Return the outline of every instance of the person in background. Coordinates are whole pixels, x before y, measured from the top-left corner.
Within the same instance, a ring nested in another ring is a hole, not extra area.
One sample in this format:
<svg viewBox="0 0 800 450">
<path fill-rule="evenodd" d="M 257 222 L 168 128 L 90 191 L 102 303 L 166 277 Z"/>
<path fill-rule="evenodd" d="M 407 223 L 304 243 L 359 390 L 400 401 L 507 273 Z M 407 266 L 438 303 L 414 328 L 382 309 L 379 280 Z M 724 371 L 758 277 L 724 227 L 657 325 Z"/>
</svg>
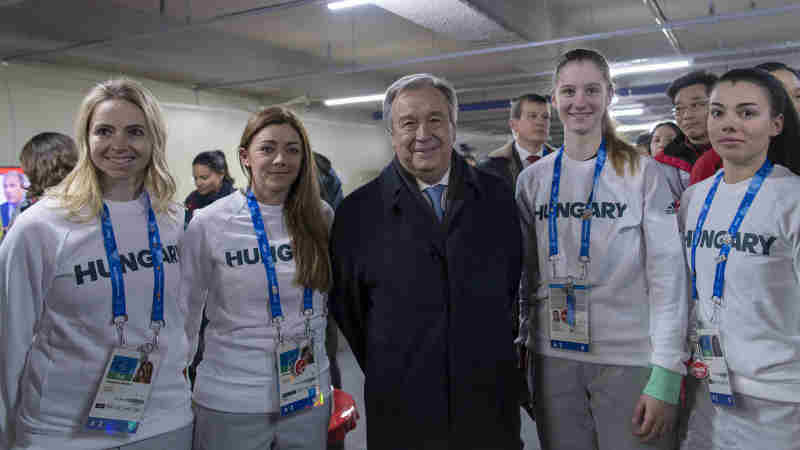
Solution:
<svg viewBox="0 0 800 450">
<path fill-rule="evenodd" d="M 383 116 L 395 156 L 379 177 L 347 196 L 336 213 L 331 244 L 333 275 L 330 308 L 364 373 L 368 448 L 386 450 L 433 450 L 462 448 L 476 450 L 518 450 L 523 446 L 520 437 L 519 383 L 513 347 L 511 307 L 518 288 L 522 264 L 521 234 L 511 188 L 505 181 L 468 165 L 454 149 L 458 109 L 456 91 L 448 82 L 431 74 L 415 74 L 402 77 L 387 89 L 383 105 Z"/>
<path fill-rule="evenodd" d="M 674 122 L 668 121 L 656 124 L 651 131 L 649 143 L 648 154 L 653 157 L 654 157 L 663 152 L 666 146 L 677 140 L 679 143 L 683 143 L 686 139 L 684 134 Z"/>
<path fill-rule="evenodd" d="M 757 65 L 756 68 L 767 71 L 778 79 L 783 85 L 787 91 L 788 94 L 796 111 L 800 112 L 800 75 L 797 70 L 790 67 L 783 63 L 777 62 L 768 62 Z"/>
<path fill-rule="evenodd" d="M 224 152 L 220 150 L 200 152 L 194 159 L 192 165 L 192 170 L 196 188 L 186 199 L 184 203 L 186 210 L 185 224 L 188 224 L 197 209 L 205 207 L 217 200 L 232 193 L 234 189 L 234 180 L 230 174 Z"/>
<path fill-rule="evenodd" d="M 185 227 L 189 223 L 196 210 L 207 206 L 217 200 L 234 192 L 234 180 L 230 174 L 225 155 L 221 150 L 212 150 L 199 153 L 194 159 L 192 165 L 193 176 L 197 189 L 188 196 L 184 202 L 185 210 Z M 204 349 L 204 336 L 207 320 L 204 315 L 199 334 L 197 351 L 188 369 L 188 373 L 191 384 L 194 385 L 197 365 L 202 361 Z"/>
<path fill-rule="evenodd" d="M 521 319 L 520 339 L 529 347 L 529 383 L 536 400 L 533 407 L 542 450 L 579 450 L 672 449 L 674 442 L 673 428 L 684 366 L 688 310 L 687 277 L 675 213 L 666 211 L 672 200 L 657 162 L 620 139 L 608 114 L 614 90 L 606 58 L 592 49 L 574 49 L 561 56 L 554 72 L 553 103 L 564 126 L 564 145 L 556 154 L 532 165 L 519 176 L 516 192 L 526 246 L 526 263 L 535 269 L 524 272 L 520 289 Z M 562 313 L 560 323 L 552 320 L 554 311 Z"/>
<path fill-rule="evenodd" d="M 298 449 L 323 450 L 326 446 L 331 402 L 328 360 L 325 349 L 326 297 L 330 286 L 329 231 L 333 218 L 333 209 L 320 198 L 317 170 L 307 132 L 297 116 L 283 107 L 270 107 L 252 115 L 244 129 L 239 146 L 240 164 L 248 179 L 248 190 L 235 192 L 198 211 L 188 226 L 182 245 L 182 275 L 181 302 L 188 305 L 186 332 L 195 347 L 204 307 L 208 318 L 205 355 L 198 367 L 193 396 L 197 418 L 194 443 L 196 450 L 257 449 Z M 306 347 L 314 351 L 309 366 L 299 358 Z M 293 384 L 300 376 L 307 377 L 304 385 Z"/>
<path fill-rule="evenodd" d="M 652 129 L 652 137 L 650 145 L 650 154 L 655 160 L 659 162 L 670 190 L 677 205 L 683 191 L 689 186 L 691 166 L 689 162 L 677 156 L 670 156 L 680 153 L 680 150 L 673 149 L 674 147 L 685 146 L 686 137 L 681 130 L 675 123 L 667 121 L 659 123 Z M 665 153 L 665 149 L 671 146 L 670 155 Z"/>
<path fill-rule="evenodd" d="M 651 137 L 651 133 L 644 133 L 639 135 L 636 139 L 635 144 L 636 149 L 640 151 L 644 155 L 650 154 Z"/>
<path fill-rule="evenodd" d="M 44 132 L 36 135 L 27 142 L 20 153 L 21 166 L 29 181 L 25 198 L 15 212 L 16 216 L 38 201 L 47 189 L 58 184 L 75 166 L 78 160 L 78 151 L 72 137 L 56 132 Z"/>
<path fill-rule="evenodd" d="M 330 160 L 320 153 L 314 152 L 313 154 L 317 169 L 321 197 L 335 210 L 343 200 L 342 183 L 338 175 L 334 169 Z M 337 389 L 342 389 L 341 371 L 339 367 L 337 358 L 339 342 L 339 334 L 338 327 L 335 321 L 332 317 L 328 316 L 327 319 L 325 343 L 329 361 L 331 385 Z M 328 442 L 328 450 L 339 450 L 344 448 L 344 441 L 337 443 Z"/>
<path fill-rule="evenodd" d="M 665 147 L 665 156 L 670 157 L 671 165 L 688 166 L 691 173 L 690 178 L 690 185 L 709 176 L 717 170 L 719 163 L 718 155 L 712 149 L 709 141 L 706 120 L 708 109 L 708 98 L 711 89 L 716 81 L 717 76 L 711 73 L 703 71 L 693 71 L 673 81 L 666 92 L 673 104 L 673 114 L 677 124 L 686 137 L 685 142 Z"/>
<path fill-rule="evenodd" d="M 800 312 L 798 272 L 800 265 L 800 159 L 797 149 L 800 138 L 800 123 L 786 91 L 776 78 L 759 69 L 735 69 L 724 74 L 712 91 L 708 127 L 711 142 L 723 161 L 723 169 L 713 177 L 692 186 L 683 194 L 679 216 L 685 251 L 694 277 L 690 335 L 695 354 L 694 373 L 701 380 L 689 421 L 689 431 L 682 448 L 687 450 L 800 449 L 800 357 Z M 711 363 L 705 356 L 722 355 Z M 715 393 L 716 406 L 712 402 L 710 391 Z"/>
<path fill-rule="evenodd" d="M 342 183 L 340 178 L 334 169 L 330 160 L 325 156 L 314 151 L 314 159 L 318 169 L 317 174 L 319 182 L 322 199 L 326 201 L 331 207 L 335 211 L 343 199 Z"/>
<path fill-rule="evenodd" d="M 516 185 L 516 180 L 520 172 L 534 162 L 553 152 L 553 150 L 548 144 L 551 121 L 550 100 L 547 96 L 531 93 L 522 95 L 512 100 L 511 104 L 509 124 L 512 132 L 513 139 L 503 146 L 489 153 L 486 159 L 477 164 L 479 168 L 499 176 L 508 182 L 510 187 L 514 189 Z"/>
<path fill-rule="evenodd" d="M 10 225 L 15 211 L 24 199 L 25 191 L 25 183 L 24 174 L 16 171 L 8 171 L 3 177 L 3 186 L 6 202 L 0 204 L 0 214 L 2 217 L 2 224 L 4 235 Z"/>
<path fill-rule="evenodd" d="M 77 116 L 75 136 L 81 153 L 75 169 L 18 218 L 0 247 L 0 399 L 0 449 L 107 449 L 140 450 L 161 449 L 190 450 L 192 443 L 192 423 L 189 384 L 184 375 L 189 347 L 184 328 L 185 306 L 179 303 L 179 242 L 183 234 L 183 210 L 173 199 L 176 186 L 166 163 L 166 127 L 160 107 L 151 93 L 137 82 L 119 78 L 96 85 L 83 100 Z M 104 380 L 130 368 L 130 373 L 147 356 L 157 366 L 149 397 L 140 390 L 129 393 Z M 90 419 L 93 415 L 118 419 L 113 429 L 106 419 Z M 108 400 L 93 401 L 97 395 L 110 393 Z M 142 417 L 136 417 L 136 407 L 143 407 Z"/>
</svg>

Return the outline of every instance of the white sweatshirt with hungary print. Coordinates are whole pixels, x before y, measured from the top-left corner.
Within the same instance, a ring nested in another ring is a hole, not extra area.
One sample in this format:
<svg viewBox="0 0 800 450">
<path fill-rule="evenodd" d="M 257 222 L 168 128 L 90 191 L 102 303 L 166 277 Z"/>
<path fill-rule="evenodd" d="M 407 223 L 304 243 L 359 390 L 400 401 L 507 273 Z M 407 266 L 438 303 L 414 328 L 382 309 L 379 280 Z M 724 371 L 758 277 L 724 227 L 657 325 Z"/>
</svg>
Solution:
<svg viewBox="0 0 800 450">
<path fill-rule="evenodd" d="M 776 165 L 757 194 L 732 242 L 732 249 L 727 259 L 723 295 L 724 299 L 717 324 L 730 372 L 731 387 L 734 391 L 758 398 L 782 402 L 800 403 L 800 178 L 782 166 Z M 699 300 L 697 316 L 703 327 L 711 327 L 713 286 L 719 249 L 751 181 L 747 179 L 734 184 L 728 184 L 721 180 L 706 219 L 696 252 L 697 284 Z M 691 257 L 691 243 L 700 210 L 716 175 L 688 188 L 681 198 L 680 221 L 688 261 Z"/>
<path fill-rule="evenodd" d="M 182 428 L 192 422 L 189 385 L 182 372 L 187 365 L 188 343 L 184 330 L 185 306 L 178 303 L 179 271 L 178 243 L 183 231 L 183 209 L 176 204 L 174 214 L 156 216 L 164 252 L 165 289 L 164 312 L 166 327 L 160 332 L 160 343 L 166 354 L 155 380 L 143 423 L 136 434 L 113 436 L 100 432 L 84 432 L 83 428 L 111 350 L 118 342 L 118 335 L 112 323 L 112 284 L 99 220 L 79 223 L 67 219 L 65 211 L 50 199 L 43 199 L 20 215 L 0 246 L 0 391 L 0 449 L 13 448 L 53 449 L 57 448 L 104 449 L 120 446 Z M 147 217 L 144 195 L 127 202 L 107 202 L 122 263 L 128 319 L 125 334 L 129 344 L 138 345 L 153 340 L 150 325 L 154 278 L 148 242 Z"/>
<path fill-rule="evenodd" d="M 527 264 L 533 264 L 533 269 L 524 274 L 520 295 L 523 302 L 530 300 L 530 310 L 522 308 L 520 337 L 531 350 L 543 355 L 593 363 L 646 367 L 653 364 L 676 374 L 685 374 L 688 291 L 687 273 L 672 196 L 657 162 L 644 156 L 639 158 L 637 171 L 631 175 L 629 166 L 621 177 L 608 159 L 600 175 L 592 204 L 589 281 L 592 286 L 589 311 L 590 319 L 591 351 L 587 353 L 554 349 L 550 347 L 549 324 L 552 318 L 547 306 L 548 284 L 552 276 L 552 265 L 549 258 L 549 207 L 554 164 L 557 153 L 553 153 L 523 171 L 518 178 L 516 193 L 525 242 Z M 578 261 L 581 239 L 581 214 L 590 192 L 597 158 L 582 161 L 572 160 L 564 153 L 557 209 L 558 251 L 557 276 L 580 277 L 581 271 Z"/>
</svg>

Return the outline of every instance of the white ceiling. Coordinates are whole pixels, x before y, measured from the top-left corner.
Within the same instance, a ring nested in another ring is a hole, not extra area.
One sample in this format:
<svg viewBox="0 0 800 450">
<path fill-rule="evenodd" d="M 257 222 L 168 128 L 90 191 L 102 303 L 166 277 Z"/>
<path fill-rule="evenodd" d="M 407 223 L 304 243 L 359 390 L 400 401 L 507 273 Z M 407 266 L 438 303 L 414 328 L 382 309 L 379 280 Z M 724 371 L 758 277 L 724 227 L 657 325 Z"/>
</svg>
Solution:
<svg viewBox="0 0 800 450">
<path fill-rule="evenodd" d="M 40 61 L 82 65 L 189 84 L 199 89 L 230 89 L 274 101 L 284 101 L 303 96 L 313 100 L 312 108 L 325 108 L 318 102 L 326 98 L 379 93 L 397 77 L 414 72 L 432 72 L 450 79 L 458 87 L 461 104 L 505 100 L 526 92 L 548 93 L 554 60 L 565 49 L 583 46 L 599 49 L 613 62 L 684 55 L 694 58 L 695 66 L 719 72 L 772 59 L 800 66 L 799 2 L 776 0 L 380 0 L 373 4 L 335 12 L 328 9 L 324 0 L 48 0 L 0 0 L 0 60 L 11 62 Z M 617 78 L 618 86 L 652 94 L 620 97 L 622 101 L 647 104 L 646 116 L 624 120 L 628 123 L 651 121 L 668 116 L 670 106 L 660 87 L 686 70 Z M 477 132 L 507 133 L 507 108 L 463 112 L 460 117 L 461 126 Z M 673 28 L 674 47 L 656 22 L 658 9 Z M 379 110 L 378 103 L 346 107 L 367 114 Z"/>
</svg>

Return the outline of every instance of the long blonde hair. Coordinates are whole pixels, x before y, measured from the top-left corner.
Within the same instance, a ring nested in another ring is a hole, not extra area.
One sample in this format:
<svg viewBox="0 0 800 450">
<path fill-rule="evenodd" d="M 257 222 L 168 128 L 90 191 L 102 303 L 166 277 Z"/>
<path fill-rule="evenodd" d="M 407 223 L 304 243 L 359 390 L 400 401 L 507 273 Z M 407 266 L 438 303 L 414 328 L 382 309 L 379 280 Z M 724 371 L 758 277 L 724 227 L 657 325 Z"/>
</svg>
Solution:
<svg viewBox="0 0 800 450">
<path fill-rule="evenodd" d="M 98 169 L 91 160 L 89 142 L 89 129 L 94 111 L 99 104 L 107 100 L 116 99 L 124 100 L 139 107 L 144 114 L 147 133 L 151 138 L 152 149 L 151 158 L 142 181 L 143 187 L 149 194 L 153 208 L 156 213 L 173 213 L 177 212 L 172 201 L 176 188 L 176 184 L 168 169 L 165 152 L 167 134 L 166 126 L 160 106 L 152 93 L 139 83 L 130 79 L 122 78 L 107 81 L 96 85 L 85 97 L 79 109 L 75 124 L 75 134 L 79 152 L 79 159 L 75 168 L 48 194 L 59 200 L 60 206 L 66 209 L 70 218 L 80 222 L 89 221 L 99 216 L 103 206 L 103 194 Z"/>
<path fill-rule="evenodd" d="M 240 141 L 239 149 L 247 149 L 255 135 L 267 126 L 289 124 L 298 134 L 302 142 L 302 162 L 298 177 L 291 186 L 284 205 L 284 217 L 292 243 L 297 267 L 295 282 L 299 285 L 321 291 L 329 290 L 332 282 L 331 269 L 329 258 L 329 225 L 323 215 L 317 169 L 306 130 L 297 116 L 289 110 L 282 107 L 269 107 L 255 114 L 249 119 Z M 240 157 L 240 165 L 248 180 L 248 189 L 253 188 L 252 170 L 244 165 Z"/>
<path fill-rule="evenodd" d="M 602 136 L 605 142 L 608 157 L 618 175 L 624 176 L 625 166 L 629 164 L 631 175 L 638 171 L 639 160 L 639 152 L 619 136 L 616 131 L 616 123 L 611 119 L 607 107 L 602 119 Z M 600 70 L 607 83 L 608 93 L 613 93 L 614 87 L 611 77 L 609 64 L 603 55 L 594 50 L 578 48 L 564 53 L 558 61 L 553 77 L 554 90 L 557 84 L 560 71 L 567 64 L 571 62 L 590 61 Z"/>
</svg>

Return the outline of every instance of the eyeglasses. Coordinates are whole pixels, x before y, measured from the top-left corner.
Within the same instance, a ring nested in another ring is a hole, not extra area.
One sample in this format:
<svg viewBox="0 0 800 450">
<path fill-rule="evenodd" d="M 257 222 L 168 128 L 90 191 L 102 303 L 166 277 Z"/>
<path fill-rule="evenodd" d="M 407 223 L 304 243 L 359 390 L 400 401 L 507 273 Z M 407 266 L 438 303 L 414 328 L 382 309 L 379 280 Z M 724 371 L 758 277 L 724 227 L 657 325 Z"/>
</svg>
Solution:
<svg viewBox="0 0 800 450">
<path fill-rule="evenodd" d="M 694 113 L 708 106 L 708 99 L 703 101 L 693 102 L 686 106 L 681 105 L 673 108 L 672 112 L 675 117 L 682 117 L 685 113 L 690 112 Z"/>
</svg>

